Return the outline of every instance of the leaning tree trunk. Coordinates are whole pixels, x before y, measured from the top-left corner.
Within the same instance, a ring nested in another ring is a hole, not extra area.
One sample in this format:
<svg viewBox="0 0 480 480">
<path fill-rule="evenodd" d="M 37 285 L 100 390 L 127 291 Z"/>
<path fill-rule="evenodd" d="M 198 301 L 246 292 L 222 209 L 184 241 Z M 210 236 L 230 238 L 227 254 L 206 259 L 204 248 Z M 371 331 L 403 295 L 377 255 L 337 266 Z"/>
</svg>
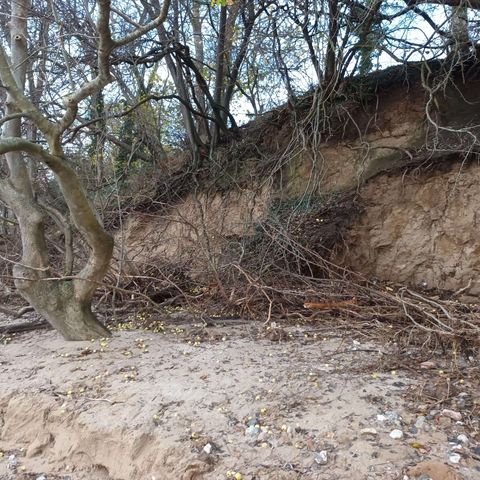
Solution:
<svg viewBox="0 0 480 480">
<path fill-rule="evenodd" d="M 22 295 L 35 309 L 42 316 L 67 340 L 86 340 L 110 336 L 109 330 L 96 318 L 91 309 L 91 298 L 83 298 L 78 292 L 78 280 L 51 279 L 53 280 L 28 281 L 17 280 L 16 285 Z M 14 268 L 16 276 L 22 273 L 22 267 L 18 266 Z"/>
<path fill-rule="evenodd" d="M 0 41 L 0 84 L 8 91 L 6 116 L 0 122 L 6 124 L 0 143 L 0 154 L 5 154 L 9 171 L 8 179 L 0 177 L 0 199 L 10 206 L 18 218 L 22 240 L 22 260 L 14 266 L 15 281 L 19 291 L 67 340 L 81 340 L 105 336 L 110 333 L 95 317 L 91 309 L 93 295 L 108 270 L 113 250 L 113 239 L 104 229 L 88 199 L 77 173 L 65 156 L 62 146 L 62 137 L 76 120 L 80 103 L 100 91 L 115 79 L 110 71 L 111 54 L 113 50 L 133 42 L 165 21 L 169 7 L 169 0 L 165 0 L 158 16 L 150 22 L 138 27 L 123 37 L 113 40 L 110 28 L 111 0 L 97 0 L 97 76 L 79 86 L 77 90 L 64 97 L 64 115 L 54 122 L 43 114 L 31 100 L 24 95 L 27 62 L 27 19 L 30 12 L 29 0 L 17 0 L 12 2 L 10 60 Z M 23 156 L 26 152 L 32 159 L 43 162 L 54 174 L 69 211 L 71 220 L 91 250 L 84 268 L 74 276 L 59 278 L 51 278 L 43 222 L 42 210 L 36 200 L 28 170 Z M 22 137 L 21 117 L 27 117 L 44 136 L 46 147 Z"/>
<path fill-rule="evenodd" d="M 95 290 L 106 272 L 113 251 L 113 242 L 110 236 L 105 232 L 93 213 L 75 172 L 57 157 L 51 159 L 51 164 L 71 212 L 75 214 L 81 230 L 91 226 L 93 231 L 87 232 L 87 237 L 96 236 L 88 264 L 75 280 L 49 279 L 50 273 L 42 210 L 36 200 L 27 165 L 21 147 L 4 152 L 9 171 L 9 180 L 0 182 L 0 198 L 11 207 L 18 220 L 22 242 L 22 259 L 13 269 L 15 283 L 19 293 L 67 340 L 83 340 L 107 336 L 109 332 L 96 318 L 91 310 L 91 301 Z M 15 100 L 10 92 L 16 87 L 22 93 L 25 85 L 28 60 L 27 53 L 27 30 L 28 0 L 19 0 L 12 3 L 11 36 L 11 70 L 4 61 L 0 65 L 0 75 L 11 84 L 6 101 L 6 115 L 15 117 L 6 122 L 3 133 L 3 141 L 20 141 L 22 133 L 21 122 Z"/>
</svg>

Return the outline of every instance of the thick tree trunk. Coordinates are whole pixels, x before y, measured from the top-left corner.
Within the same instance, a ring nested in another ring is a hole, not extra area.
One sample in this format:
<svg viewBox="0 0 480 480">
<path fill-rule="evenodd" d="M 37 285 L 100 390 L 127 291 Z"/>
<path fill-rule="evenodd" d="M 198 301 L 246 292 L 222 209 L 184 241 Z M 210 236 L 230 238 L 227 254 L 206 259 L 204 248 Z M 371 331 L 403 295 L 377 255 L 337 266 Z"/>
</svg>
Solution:
<svg viewBox="0 0 480 480">
<path fill-rule="evenodd" d="M 96 319 L 91 310 L 91 303 L 94 293 L 108 269 L 113 250 L 113 238 L 105 231 L 90 202 L 76 171 L 66 157 L 62 145 L 62 137 L 75 121 L 80 103 L 98 92 L 114 80 L 110 70 L 111 53 L 115 49 L 133 42 L 165 21 L 170 1 L 164 0 L 161 11 L 155 19 L 137 28 L 121 38 L 114 40 L 110 28 L 111 0 L 100 0 L 96 2 L 98 8 L 96 26 L 98 35 L 97 52 L 97 76 L 84 83 L 75 91 L 64 97 L 64 113 L 58 121 L 49 120 L 24 93 L 28 60 L 27 39 L 27 19 L 31 10 L 30 0 L 17 0 L 12 3 L 10 27 L 11 41 L 9 58 L 0 41 L 0 82 L 7 91 L 5 126 L 0 143 L 0 154 L 5 154 L 9 172 L 8 178 L 0 177 L 0 199 L 11 207 L 18 219 L 22 240 L 22 261 L 16 264 L 13 270 L 17 287 L 26 300 L 57 329 L 68 340 L 81 340 L 106 336 L 110 332 Z M 41 161 L 52 171 L 68 208 L 71 220 L 90 248 L 90 254 L 83 268 L 73 277 L 51 278 L 41 209 L 35 195 L 24 154 L 28 154 L 29 158 Z M 45 137 L 47 147 L 26 139 L 22 135 L 21 117 L 28 117 Z"/>
<path fill-rule="evenodd" d="M 0 198 L 11 207 L 18 220 L 22 242 L 22 259 L 13 269 L 16 286 L 19 292 L 35 309 L 41 315 L 68 340 L 82 340 L 107 336 L 109 332 L 95 317 L 91 311 L 91 300 L 97 284 L 91 282 L 101 281 L 107 269 L 113 248 L 113 241 L 98 222 L 79 183 L 78 178 L 73 170 L 57 159 L 54 171 L 70 210 L 74 215 L 79 229 L 89 241 L 93 252 L 85 268 L 79 274 L 80 278 L 73 281 L 58 280 L 52 281 L 48 279 L 50 273 L 42 210 L 36 199 L 32 182 L 24 156 L 19 149 L 5 152 L 9 173 L 8 181 L 0 182 Z M 16 87 L 23 92 L 25 85 L 28 60 L 27 53 L 27 19 L 30 6 L 28 0 L 19 0 L 12 4 L 11 35 L 11 48 L 12 74 Z M 5 123 L 3 137 L 21 140 L 22 132 L 21 118 L 16 118 Z M 6 103 L 6 115 L 18 113 L 13 96 L 8 92 Z"/>
<path fill-rule="evenodd" d="M 28 196 L 23 195 L 13 189 L 5 188 L 1 193 L 4 198 L 13 208 L 19 223 L 22 242 L 22 262 L 14 266 L 13 271 L 16 287 L 24 299 L 58 331 L 67 340 L 87 340 L 109 336 L 110 332 L 96 318 L 91 309 L 91 302 L 93 294 L 93 288 L 88 280 L 76 279 L 72 280 L 58 279 L 49 279 L 47 248 L 45 240 L 43 216 L 38 206 L 29 200 Z M 112 242 L 105 241 L 105 259 L 107 267 Z M 99 273 L 99 279 L 103 278 L 103 274 Z"/>
<path fill-rule="evenodd" d="M 76 283 L 80 280 L 58 280 L 33 281 L 29 280 L 17 280 L 17 287 L 23 296 L 36 311 L 40 314 L 67 340 L 87 340 L 110 336 L 109 330 L 96 318 L 91 309 L 91 299 L 83 299 L 77 295 Z M 16 276 L 26 273 L 24 268 L 18 266 L 13 270 Z"/>
</svg>

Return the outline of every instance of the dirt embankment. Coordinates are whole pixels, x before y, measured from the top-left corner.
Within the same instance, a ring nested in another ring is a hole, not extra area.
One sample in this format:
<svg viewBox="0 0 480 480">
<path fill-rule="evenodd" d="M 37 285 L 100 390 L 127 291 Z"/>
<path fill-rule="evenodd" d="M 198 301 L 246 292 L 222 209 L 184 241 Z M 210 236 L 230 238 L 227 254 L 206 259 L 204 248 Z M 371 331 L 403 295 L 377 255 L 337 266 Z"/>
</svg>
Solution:
<svg viewBox="0 0 480 480">
<path fill-rule="evenodd" d="M 247 128 L 243 139 L 225 152 L 226 164 L 205 179 L 207 185 L 216 184 L 212 177 L 230 180 L 230 190 L 207 189 L 196 195 L 192 193 L 159 214 L 130 215 L 118 237 L 124 260 L 123 266 L 142 271 L 147 266 L 177 263 L 192 277 L 201 279 L 213 271 L 221 271 L 244 254 L 242 239 L 251 238 L 257 233 L 256 226 L 272 217 L 274 204 L 296 212 L 318 206 L 325 197 L 355 190 L 359 203 L 365 207 L 362 215 L 353 216 L 349 231 L 336 251 L 336 260 L 364 275 L 382 280 L 456 291 L 462 289 L 470 300 L 480 293 L 479 239 L 476 235 L 480 171 L 471 154 L 478 149 L 477 140 L 480 117 L 475 103 L 480 93 L 480 81 L 456 79 L 430 99 L 418 76 L 409 80 L 391 79 L 334 106 L 331 115 L 329 136 L 312 130 L 317 125 L 311 111 L 304 107 L 303 116 L 291 116 L 287 110 L 270 113 Z M 238 248 L 231 248 L 237 240 Z"/>
<path fill-rule="evenodd" d="M 368 183 L 361 191 L 361 195 L 366 204 L 365 212 L 352 226 L 345 240 L 347 245 L 343 260 L 352 268 L 369 276 L 397 281 L 427 288 L 437 288 L 454 291 L 466 287 L 468 293 L 477 297 L 480 293 L 480 241 L 477 233 L 480 222 L 480 169 L 478 165 L 463 166 L 457 164 L 447 167 L 447 171 L 438 171 L 418 173 L 412 172 L 404 176 L 383 175 Z"/>
<path fill-rule="evenodd" d="M 399 368 L 394 343 L 380 345 L 357 338 L 326 337 L 317 327 L 287 327 L 286 341 L 280 343 L 257 337 L 262 327 L 255 323 L 222 326 L 220 322 L 216 327 L 168 324 L 163 333 L 120 331 L 107 341 L 65 343 L 53 332 L 23 334 L 11 339 L 0 351 L 0 479 L 5 480 L 57 479 L 84 480 L 249 480 L 346 479 L 359 480 L 416 478 L 427 473 L 435 480 L 480 480 L 479 462 L 478 383 L 461 372 L 468 363 L 461 359 L 453 366 L 439 357 L 431 357 L 424 370 L 419 366 L 423 359 L 410 352 L 410 369 Z M 440 412 L 445 406 L 455 410 L 461 418 L 459 422 Z"/>
</svg>

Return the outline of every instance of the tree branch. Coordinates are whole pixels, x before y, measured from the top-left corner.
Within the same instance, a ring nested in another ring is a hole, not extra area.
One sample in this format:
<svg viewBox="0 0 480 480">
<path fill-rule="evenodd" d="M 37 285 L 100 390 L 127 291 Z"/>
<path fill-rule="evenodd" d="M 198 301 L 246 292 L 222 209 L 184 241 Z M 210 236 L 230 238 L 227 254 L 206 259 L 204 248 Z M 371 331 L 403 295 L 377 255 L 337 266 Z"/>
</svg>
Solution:
<svg viewBox="0 0 480 480">
<path fill-rule="evenodd" d="M 170 4 L 170 0 L 164 0 L 160 14 L 152 21 L 143 26 L 138 28 L 122 38 L 114 41 L 115 47 L 119 47 L 132 42 L 140 37 L 146 33 L 156 28 L 165 21 L 167 16 Z"/>
</svg>

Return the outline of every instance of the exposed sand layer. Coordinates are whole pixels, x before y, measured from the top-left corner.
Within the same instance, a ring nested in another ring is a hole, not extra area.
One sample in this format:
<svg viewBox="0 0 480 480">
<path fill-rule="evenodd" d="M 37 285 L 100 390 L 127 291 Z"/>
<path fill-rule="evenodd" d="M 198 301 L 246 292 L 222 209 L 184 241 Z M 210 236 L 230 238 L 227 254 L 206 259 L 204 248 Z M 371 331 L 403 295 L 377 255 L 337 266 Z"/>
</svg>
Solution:
<svg viewBox="0 0 480 480">
<path fill-rule="evenodd" d="M 46 479 L 99 480 L 223 480 L 228 478 L 286 480 L 301 479 L 399 479 L 428 475 L 433 479 L 480 479 L 478 456 L 473 453 L 478 445 L 478 419 L 470 417 L 465 425 L 435 412 L 428 418 L 430 409 L 415 392 L 435 381 L 447 367 L 434 357 L 435 367 L 421 372 L 393 371 L 387 346 L 331 337 L 325 339 L 301 328 L 291 328 L 282 343 L 258 338 L 256 326 L 245 324 L 207 328 L 175 326 L 166 327 L 165 334 L 135 331 L 117 332 L 107 341 L 65 343 L 54 331 L 41 331 L 17 335 L 0 349 L 0 479 L 35 479 L 44 475 Z M 479 396 L 479 387 L 464 379 L 460 389 L 471 413 Z M 458 465 L 448 461 L 456 448 L 461 457 Z M 389 434 L 396 428 L 404 432 L 401 439 L 392 439 Z M 466 434 L 469 443 L 457 447 L 459 434 Z M 426 416 L 421 426 L 417 419 Z"/>
</svg>

